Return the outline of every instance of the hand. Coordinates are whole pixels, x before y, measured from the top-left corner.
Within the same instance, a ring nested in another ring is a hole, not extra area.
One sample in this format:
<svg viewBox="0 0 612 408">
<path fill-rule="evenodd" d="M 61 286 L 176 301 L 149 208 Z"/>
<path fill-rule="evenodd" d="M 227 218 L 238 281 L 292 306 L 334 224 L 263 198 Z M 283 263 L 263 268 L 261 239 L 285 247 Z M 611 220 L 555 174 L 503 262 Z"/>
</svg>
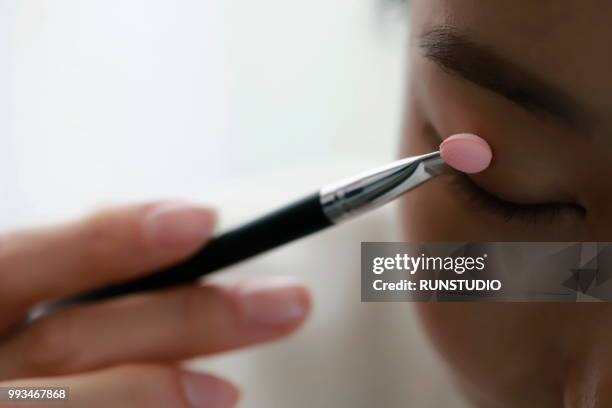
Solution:
<svg viewBox="0 0 612 408">
<path fill-rule="evenodd" d="M 290 333 L 302 323 L 309 310 L 310 303 L 307 291 L 295 282 L 285 279 L 244 282 L 230 285 L 211 284 L 187 286 L 73 307 L 44 317 L 28 325 L 18 325 L 31 307 L 39 302 L 63 298 L 97 287 L 138 277 L 182 259 L 203 245 L 212 232 L 215 217 L 210 210 L 179 203 L 161 203 L 111 209 L 67 225 L 7 234 L 0 237 L 0 386 L 64 386 L 70 388 L 70 399 L 63 404 L 49 403 L 54 407 L 132 407 L 223 408 L 235 405 L 239 391 L 230 383 L 206 374 L 184 370 L 176 363 L 189 357 L 212 354 L 271 340 Z M 33 402 L 32 407 L 44 407 L 41 402 Z M 19 402 L 20 408 L 29 406 Z"/>
</svg>

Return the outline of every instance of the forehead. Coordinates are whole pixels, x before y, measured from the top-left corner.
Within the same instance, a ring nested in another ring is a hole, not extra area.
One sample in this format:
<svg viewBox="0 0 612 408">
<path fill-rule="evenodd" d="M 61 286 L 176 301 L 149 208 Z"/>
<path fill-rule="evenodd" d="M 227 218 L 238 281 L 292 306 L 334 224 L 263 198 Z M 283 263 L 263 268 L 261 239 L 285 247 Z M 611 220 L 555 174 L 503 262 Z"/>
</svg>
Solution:
<svg viewBox="0 0 612 408">
<path fill-rule="evenodd" d="M 473 40 L 566 90 L 588 108 L 599 115 L 610 124 L 607 117 L 612 108 L 612 24 L 612 2 L 605 0 L 435 0 L 416 0 L 413 9 L 413 31 L 416 35 L 425 28 L 440 25 L 452 26 Z"/>
</svg>

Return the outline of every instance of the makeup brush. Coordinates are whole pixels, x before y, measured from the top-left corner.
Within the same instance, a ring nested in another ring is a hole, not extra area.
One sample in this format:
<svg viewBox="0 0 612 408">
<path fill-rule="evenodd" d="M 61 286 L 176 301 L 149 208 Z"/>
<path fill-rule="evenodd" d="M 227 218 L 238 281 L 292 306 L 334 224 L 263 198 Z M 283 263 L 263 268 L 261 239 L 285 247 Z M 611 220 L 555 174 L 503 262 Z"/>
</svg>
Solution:
<svg viewBox="0 0 612 408">
<path fill-rule="evenodd" d="M 457 134 L 444 140 L 439 150 L 426 154 L 405 158 L 328 186 L 294 203 L 218 236 L 209 241 L 201 250 L 182 262 L 168 268 L 135 280 L 97 289 L 70 299 L 59 302 L 54 306 L 64 306 L 76 303 L 94 301 L 134 293 L 155 290 L 194 282 L 199 278 L 284 244 L 347 220 L 390 202 L 431 179 L 454 169 L 467 173 L 475 173 L 485 170 L 491 162 L 492 154 L 487 142 L 474 134 Z"/>
</svg>

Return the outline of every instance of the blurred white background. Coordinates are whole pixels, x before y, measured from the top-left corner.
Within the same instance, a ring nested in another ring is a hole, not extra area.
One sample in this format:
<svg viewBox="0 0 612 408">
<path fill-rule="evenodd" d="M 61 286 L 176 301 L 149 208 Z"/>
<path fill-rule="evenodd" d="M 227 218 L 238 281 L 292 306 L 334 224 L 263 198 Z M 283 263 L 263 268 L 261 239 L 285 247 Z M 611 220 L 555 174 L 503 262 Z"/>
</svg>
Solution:
<svg viewBox="0 0 612 408">
<path fill-rule="evenodd" d="M 356 158 L 366 166 L 383 163 L 394 155 L 402 90 L 405 19 L 399 8 L 385 10 L 377 0 L 287 1 L 206 0 L 0 0 L 4 23 L 2 82 L 2 155 L 3 195 L 0 227 L 63 218 L 98 204 L 152 197 L 178 196 L 217 202 L 229 184 L 240 186 L 246 176 L 266 175 L 297 168 L 319 167 L 326 163 Z M 312 183 L 333 181 L 342 171 Z"/>
<path fill-rule="evenodd" d="M 388 7 L 389 0 L 259 0 L 0 0 L 0 176 L 0 228 L 7 228 L 62 220 L 103 204 L 162 197 L 179 197 L 212 203 L 220 209 L 224 225 L 236 223 L 334 180 L 394 159 L 400 126 L 404 82 L 407 17 L 400 7 Z M 236 268 L 223 278 L 244 274 L 292 274 L 305 280 L 312 287 L 317 308 L 307 326 L 290 340 L 193 364 L 233 378 L 243 386 L 246 407 L 452 407 L 459 403 L 407 304 L 361 304 L 359 286 L 359 241 L 400 239 L 394 212 L 388 208 L 347 225 L 296 243 Z"/>
</svg>

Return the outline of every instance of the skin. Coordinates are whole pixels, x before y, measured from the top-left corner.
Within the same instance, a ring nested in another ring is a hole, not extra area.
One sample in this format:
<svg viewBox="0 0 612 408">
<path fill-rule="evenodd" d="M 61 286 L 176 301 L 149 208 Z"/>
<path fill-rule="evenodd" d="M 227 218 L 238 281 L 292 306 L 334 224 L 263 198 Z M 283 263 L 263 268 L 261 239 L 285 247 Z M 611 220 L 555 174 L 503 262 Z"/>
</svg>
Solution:
<svg viewBox="0 0 612 408">
<path fill-rule="evenodd" d="M 522 203 L 571 202 L 586 210 L 582 217 L 575 214 L 527 220 L 517 216 L 507 220 L 485 207 L 475 204 L 464 195 L 450 188 L 447 178 L 434 180 L 403 199 L 401 210 L 406 241 L 612 241 L 611 183 L 612 163 L 609 159 L 612 143 L 612 57 L 609 42 L 612 37 L 612 3 L 601 0 L 486 1 L 482 0 L 416 0 L 412 2 L 411 68 L 402 155 L 415 155 L 435 150 L 443 139 L 455 133 L 470 132 L 483 137 L 492 147 L 494 158 L 490 169 L 470 177 L 479 187 L 508 201 Z M 427 332 L 468 398 L 479 407 L 610 407 L 612 403 L 612 308 L 606 304 L 464 304 L 423 303 L 416 306 Z M 571 127 L 547 116 L 535 113 L 496 93 L 444 69 L 427 57 L 419 41 L 423 33 L 438 25 L 448 26 L 565 92 L 587 113 L 580 126 Z"/>
<path fill-rule="evenodd" d="M 229 382 L 204 373 L 191 372 L 180 367 L 180 362 L 190 357 L 208 355 L 277 339 L 294 331 L 304 320 L 310 308 L 309 295 L 301 285 L 288 280 L 247 281 L 224 285 L 207 283 L 114 299 L 94 304 L 74 306 L 46 316 L 25 325 L 21 323 L 28 310 L 38 302 L 68 297 L 93 288 L 136 277 L 179 261 L 205 244 L 213 230 L 215 216 L 211 210 L 183 203 L 151 203 L 110 209 L 80 220 L 59 226 L 8 233 L 0 237 L 0 386 L 58 386 L 70 388 L 70 399 L 62 407 L 117 407 L 228 408 L 235 405 L 239 396 L 237 388 Z M 1 403 L 2 407 L 31 407 L 59 406 L 40 402 L 20 404 Z"/>
<path fill-rule="evenodd" d="M 208 235 L 177 238 L 179 225 L 213 222 L 209 210 L 193 208 L 172 217 L 159 235 L 142 224 L 157 203 L 110 210 L 68 225 L 2 235 L 0 244 L 0 385 L 62 385 L 71 387 L 71 401 L 63 406 L 114 407 L 232 407 L 239 395 L 232 384 L 206 374 L 185 372 L 177 363 L 185 358 L 224 351 L 278 338 L 298 328 L 310 309 L 306 289 L 296 284 L 264 284 L 266 311 L 297 310 L 283 319 L 255 319 L 244 308 L 252 283 L 228 286 L 210 284 L 171 290 L 93 305 L 77 306 L 24 326 L 16 325 L 33 304 L 142 274 L 184 258 L 206 242 Z M 450 25 L 566 91 L 591 114 L 579 130 L 533 114 L 502 97 L 447 72 L 423 56 L 417 45 L 411 48 L 411 78 L 402 155 L 410 155 L 433 151 L 444 137 L 461 132 L 473 132 L 488 140 L 496 156 L 490 169 L 472 178 L 484 189 L 506 199 L 523 203 L 565 201 L 576 203 L 586 210 L 586 217 L 568 215 L 550 220 L 503 219 L 497 214 L 476 206 L 441 179 L 428 183 L 403 199 L 402 210 L 407 241 L 497 241 L 526 240 L 609 241 L 612 219 L 610 190 L 612 163 L 608 158 L 612 129 L 612 53 L 607 52 L 612 34 L 612 3 L 602 0 L 487 1 L 483 0 L 413 0 L 412 39 L 433 25 Z M 606 304 L 421 304 L 417 308 L 430 337 L 469 398 L 481 407 L 612 407 L 612 309 Z"/>
</svg>

